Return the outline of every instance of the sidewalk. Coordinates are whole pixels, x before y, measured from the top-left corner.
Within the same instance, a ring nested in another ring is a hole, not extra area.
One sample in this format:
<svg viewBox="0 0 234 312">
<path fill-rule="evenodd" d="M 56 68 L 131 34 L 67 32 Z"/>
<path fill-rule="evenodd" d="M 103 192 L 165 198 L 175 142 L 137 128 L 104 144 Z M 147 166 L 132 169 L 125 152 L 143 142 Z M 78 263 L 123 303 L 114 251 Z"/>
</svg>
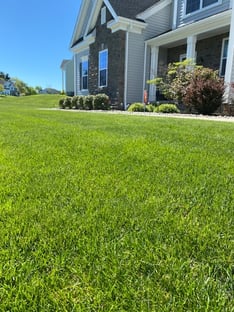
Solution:
<svg viewBox="0 0 234 312">
<path fill-rule="evenodd" d="M 234 117 L 232 116 L 215 116 L 203 115 L 187 114 L 183 114 L 175 113 L 177 114 L 163 113 L 135 112 L 122 111 L 114 110 L 109 111 L 95 110 L 84 110 L 64 109 L 55 108 L 51 110 L 56 110 L 69 112 L 90 113 L 99 113 L 112 114 L 116 114 L 140 116 L 154 117 L 175 118 L 189 119 L 206 120 L 218 121 L 227 122 L 234 122 Z"/>
</svg>

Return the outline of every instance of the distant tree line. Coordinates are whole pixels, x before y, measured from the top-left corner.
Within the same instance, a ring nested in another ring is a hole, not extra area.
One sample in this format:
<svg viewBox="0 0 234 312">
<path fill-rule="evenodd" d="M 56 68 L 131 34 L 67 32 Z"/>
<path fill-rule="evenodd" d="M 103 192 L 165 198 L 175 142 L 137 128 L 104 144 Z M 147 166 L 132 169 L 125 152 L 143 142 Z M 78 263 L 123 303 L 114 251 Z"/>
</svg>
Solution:
<svg viewBox="0 0 234 312">
<path fill-rule="evenodd" d="M 0 80 L 5 81 L 10 81 L 14 82 L 14 84 L 17 89 L 19 94 L 22 95 L 34 95 L 40 93 L 38 92 L 42 90 L 42 87 L 38 86 L 34 87 L 36 88 L 27 85 L 26 83 L 21 80 L 17 78 L 11 78 L 8 73 L 3 73 L 5 72 L 0 71 Z M 0 93 L 4 89 L 2 84 L 0 84 Z"/>
</svg>

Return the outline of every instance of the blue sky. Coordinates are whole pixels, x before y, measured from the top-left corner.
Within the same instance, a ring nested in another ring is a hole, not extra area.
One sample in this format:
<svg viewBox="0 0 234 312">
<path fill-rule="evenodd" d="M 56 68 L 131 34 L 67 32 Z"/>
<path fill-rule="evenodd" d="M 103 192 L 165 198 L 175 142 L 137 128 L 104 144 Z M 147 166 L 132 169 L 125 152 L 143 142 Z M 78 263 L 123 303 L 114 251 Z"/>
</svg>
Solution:
<svg viewBox="0 0 234 312">
<path fill-rule="evenodd" d="M 24 0 L 13 0 L 9 1 L 1 1 L 0 8 L 1 23 L 0 30 L 0 72 L 9 73 L 10 77 L 16 77 L 33 87 L 40 86 L 43 88 L 49 87 L 62 90 L 62 76 L 60 66 L 63 59 L 68 59 L 72 57 L 69 47 L 77 16 L 79 11 L 81 0 L 62 0 L 54 1 L 42 0 L 38 1 Z"/>
</svg>

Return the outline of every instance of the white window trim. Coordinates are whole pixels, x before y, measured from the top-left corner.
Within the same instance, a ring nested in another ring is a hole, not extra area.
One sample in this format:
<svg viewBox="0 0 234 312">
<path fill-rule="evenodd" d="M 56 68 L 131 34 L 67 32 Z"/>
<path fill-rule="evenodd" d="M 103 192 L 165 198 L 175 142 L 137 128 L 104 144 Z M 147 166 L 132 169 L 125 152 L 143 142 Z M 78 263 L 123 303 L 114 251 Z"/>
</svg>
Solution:
<svg viewBox="0 0 234 312">
<path fill-rule="evenodd" d="M 187 57 L 187 55 L 185 52 L 184 54 L 180 54 L 179 60 L 181 63 L 184 59 L 185 61 Z"/>
<path fill-rule="evenodd" d="M 88 89 L 88 73 L 87 71 L 87 89 L 84 89 L 83 86 L 83 77 L 86 77 L 86 76 L 83 76 L 83 68 L 81 68 L 81 87 L 82 85 L 81 91 L 87 91 Z M 84 56 L 82 57 L 81 58 L 81 65 L 82 63 L 81 67 L 82 67 L 84 62 L 88 62 L 88 56 Z"/>
<path fill-rule="evenodd" d="M 200 7 L 199 9 L 189 13 L 186 13 L 187 9 L 187 0 L 184 0 L 185 3 L 184 8 L 184 15 L 183 13 L 184 18 L 191 16 L 195 14 L 197 14 L 201 12 L 209 9 L 216 6 L 220 5 L 222 2 L 222 0 L 218 0 L 217 2 L 212 4 L 205 7 L 202 7 L 203 0 L 200 0 Z"/>
<path fill-rule="evenodd" d="M 229 38 L 227 37 L 225 38 L 223 38 L 222 45 L 221 55 L 220 62 L 220 70 L 219 68 L 220 77 L 225 77 L 225 72 L 224 75 L 221 75 L 222 66 L 222 62 L 224 58 L 223 56 L 224 50 L 224 45 L 226 40 L 227 40 L 229 45 Z M 225 71 L 226 73 L 226 69 L 225 67 Z M 226 60 L 228 57 L 227 55 Z M 227 61 L 226 64 L 227 66 Z"/>
<path fill-rule="evenodd" d="M 101 25 L 104 25 L 106 22 L 106 7 L 104 6 L 101 10 Z"/>
<path fill-rule="evenodd" d="M 104 49 L 104 50 L 99 51 L 99 57 L 98 72 L 98 84 L 99 88 L 103 88 L 108 86 L 108 49 Z M 106 85 L 100 85 L 100 70 L 101 72 L 100 65 L 100 57 L 101 53 L 104 53 L 102 52 L 107 52 L 107 67 L 102 69 L 102 70 L 106 69 Z"/>
</svg>

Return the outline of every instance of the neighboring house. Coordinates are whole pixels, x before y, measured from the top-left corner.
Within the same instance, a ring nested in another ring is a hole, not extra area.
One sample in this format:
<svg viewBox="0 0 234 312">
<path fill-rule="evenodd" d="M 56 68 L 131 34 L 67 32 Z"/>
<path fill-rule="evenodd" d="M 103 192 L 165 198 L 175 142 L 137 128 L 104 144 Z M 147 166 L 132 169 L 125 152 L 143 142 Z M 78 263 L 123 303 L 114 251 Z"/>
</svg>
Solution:
<svg viewBox="0 0 234 312">
<path fill-rule="evenodd" d="M 46 88 L 41 90 L 40 89 L 39 94 L 60 94 L 60 91 L 57 90 L 52 88 Z"/>
<path fill-rule="evenodd" d="M 74 94 L 74 64 L 73 59 L 71 60 L 66 60 L 63 60 L 60 66 L 60 67 L 62 71 L 62 91 L 66 93 L 69 96 L 73 96 Z"/>
<path fill-rule="evenodd" d="M 18 90 L 16 86 L 15 87 L 15 82 L 11 80 L 0 80 L 0 82 L 3 86 L 4 90 L 1 93 L 5 95 L 18 95 Z"/>
<path fill-rule="evenodd" d="M 71 50 L 73 54 L 73 59 L 70 63 L 74 69 L 73 77 L 74 81 L 74 94 L 79 95 L 105 93 L 109 95 L 112 103 L 123 103 L 125 108 L 132 102 L 143 101 L 144 89 L 148 90 L 150 102 L 156 101 L 156 87 L 147 85 L 147 80 L 161 75 L 168 63 L 182 60 L 186 58 L 193 59 L 199 64 L 218 70 L 228 84 L 234 81 L 234 16 L 232 6 L 232 0 L 126 0 L 83 0 L 71 40 Z M 65 70 L 67 60 L 61 68 Z"/>
</svg>

